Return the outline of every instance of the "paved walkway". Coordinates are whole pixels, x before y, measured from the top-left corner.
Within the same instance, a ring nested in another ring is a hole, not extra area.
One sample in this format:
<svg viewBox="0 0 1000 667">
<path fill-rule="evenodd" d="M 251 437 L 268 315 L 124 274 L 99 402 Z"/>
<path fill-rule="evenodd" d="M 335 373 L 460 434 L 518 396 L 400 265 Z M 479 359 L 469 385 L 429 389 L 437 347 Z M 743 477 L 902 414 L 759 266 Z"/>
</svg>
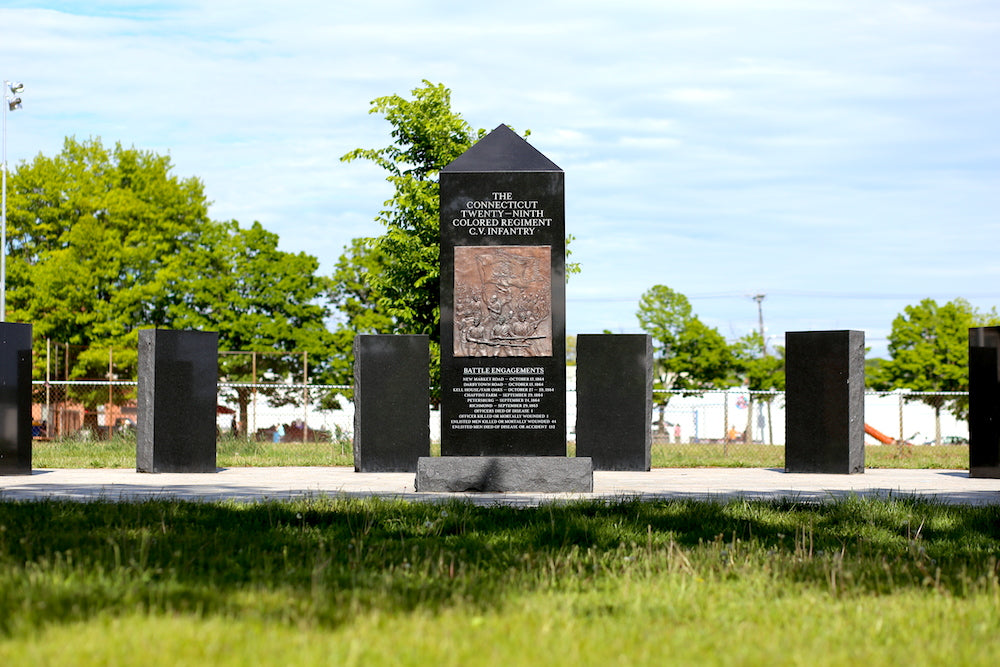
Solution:
<svg viewBox="0 0 1000 667">
<path fill-rule="evenodd" d="M 708 499 L 766 499 L 789 498 L 813 502 L 852 495 L 888 497 L 917 496 L 943 502 L 969 504 L 1000 504 L 1000 479 L 971 479 L 967 470 L 927 470 L 871 469 L 860 475 L 794 474 L 775 469 L 706 468 L 656 469 L 650 472 L 594 472 L 594 493 L 586 494 L 494 493 L 415 493 L 413 473 L 356 473 L 348 467 L 283 467 L 279 468 L 226 468 L 214 474 L 142 474 L 130 469 L 38 469 L 32 475 L 0 476 L 0 500 L 21 500 L 64 499 L 80 501 L 161 498 L 246 501 L 281 500 L 315 496 L 382 497 L 422 501 L 462 498 L 481 504 L 535 505 L 562 499 L 639 497 L 644 499 L 675 498 Z"/>
</svg>

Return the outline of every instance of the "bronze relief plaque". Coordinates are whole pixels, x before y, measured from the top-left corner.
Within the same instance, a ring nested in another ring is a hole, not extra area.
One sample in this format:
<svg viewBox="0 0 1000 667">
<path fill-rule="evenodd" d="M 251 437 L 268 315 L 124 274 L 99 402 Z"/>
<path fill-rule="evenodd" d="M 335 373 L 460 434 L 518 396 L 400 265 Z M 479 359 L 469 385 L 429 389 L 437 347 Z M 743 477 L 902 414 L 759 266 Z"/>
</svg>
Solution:
<svg viewBox="0 0 1000 667">
<path fill-rule="evenodd" d="M 454 357 L 552 357 L 551 266 L 551 246 L 455 246 L 454 279 Z"/>
</svg>

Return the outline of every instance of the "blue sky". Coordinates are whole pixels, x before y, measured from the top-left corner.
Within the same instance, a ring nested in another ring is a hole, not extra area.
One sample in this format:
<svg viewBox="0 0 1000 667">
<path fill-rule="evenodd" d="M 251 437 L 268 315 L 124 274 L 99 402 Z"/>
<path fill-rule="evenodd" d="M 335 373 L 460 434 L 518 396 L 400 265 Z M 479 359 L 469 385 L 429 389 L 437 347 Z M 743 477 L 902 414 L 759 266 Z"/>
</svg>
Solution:
<svg viewBox="0 0 1000 667">
<path fill-rule="evenodd" d="M 451 87 L 454 107 L 474 127 L 493 128 L 501 122 L 532 131 L 530 142 L 566 171 L 567 227 L 583 272 L 568 285 L 568 332 L 638 332 L 635 310 L 642 291 L 661 283 L 688 295 L 698 316 L 732 339 L 758 326 L 753 294 L 761 294 L 769 344 L 781 344 L 786 330 L 863 329 L 873 354 L 883 355 L 892 320 L 908 303 L 964 297 L 983 310 L 1000 304 L 1000 3 L 988 1 L 757 1 L 487 2 L 405 1 L 14 2 L 0 9 L 0 78 L 25 82 L 23 109 L 8 115 L 7 156 L 11 167 L 38 154 L 58 154 L 64 137 L 99 138 L 171 155 L 177 175 L 203 179 L 214 219 L 258 220 L 280 235 L 283 249 L 313 253 L 328 273 L 349 239 L 381 232 L 373 218 L 391 191 L 376 167 L 338 161 L 350 148 L 387 145 L 389 125 L 367 111 L 373 97 L 407 93 L 425 79 Z"/>
</svg>

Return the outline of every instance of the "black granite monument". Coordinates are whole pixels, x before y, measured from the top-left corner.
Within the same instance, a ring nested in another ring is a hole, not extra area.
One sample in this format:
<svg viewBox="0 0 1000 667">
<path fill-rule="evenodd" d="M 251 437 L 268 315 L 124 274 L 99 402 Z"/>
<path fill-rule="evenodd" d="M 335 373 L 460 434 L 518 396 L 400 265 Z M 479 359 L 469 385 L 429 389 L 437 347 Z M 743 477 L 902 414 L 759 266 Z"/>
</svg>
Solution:
<svg viewBox="0 0 1000 667">
<path fill-rule="evenodd" d="M 566 456 L 564 172 L 505 125 L 500 125 L 440 172 L 441 351 L 441 451 L 443 456 Z"/>
<path fill-rule="evenodd" d="M 173 473 L 216 472 L 216 435 L 218 360 L 218 334 L 214 332 L 182 331 L 149 329 L 139 331 L 138 353 L 137 471 L 152 473 Z"/>
<path fill-rule="evenodd" d="M 1000 326 L 969 328 L 969 443 L 970 477 L 991 478 L 1000 478 Z"/>
<path fill-rule="evenodd" d="M 652 404 L 652 337 L 646 334 L 594 335 L 581 334 L 577 338 L 577 389 L 576 456 L 590 456 L 595 470 L 650 471 Z"/>
<path fill-rule="evenodd" d="M 32 420 L 31 416 L 32 328 L 31 324 L 11 323 L 0 323 L 0 475 L 32 474 Z"/>
<path fill-rule="evenodd" d="M 786 333 L 786 435 L 785 458 L 787 472 L 852 474 L 864 472 L 864 335 L 863 331 L 839 331 L 793 332 Z"/>
<path fill-rule="evenodd" d="M 356 472 L 416 472 L 418 459 L 429 456 L 429 384 L 429 338 L 425 335 L 356 335 L 354 343 L 355 410 L 354 423 L 354 460 Z"/>
</svg>

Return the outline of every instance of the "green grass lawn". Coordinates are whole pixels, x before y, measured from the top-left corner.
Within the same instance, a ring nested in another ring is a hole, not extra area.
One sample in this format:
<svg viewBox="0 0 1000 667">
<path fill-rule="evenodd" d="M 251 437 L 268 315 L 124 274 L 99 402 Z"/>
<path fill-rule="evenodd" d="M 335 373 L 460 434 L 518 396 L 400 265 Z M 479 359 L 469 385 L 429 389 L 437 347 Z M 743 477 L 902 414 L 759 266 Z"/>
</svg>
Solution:
<svg viewBox="0 0 1000 667">
<path fill-rule="evenodd" d="M 217 463 L 220 467 L 275 466 L 353 466 L 353 451 L 350 439 L 331 442 L 277 443 L 230 438 L 223 438 L 217 441 Z M 107 440 L 95 440 L 76 438 L 34 442 L 32 454 L 33 467 L 40 468 L 134 468 L 136 464 L 136 437 L 116 436 Z"/>
<path fill-rule="evenodd" d="M 332 442 L 286 443 L 258 442 L 223 437 L 218 441 L 217 460 L 220 467 L 269 466 L 353 466 L 353 454 L 350 439 L 344 439 Z M 654 443 L 651 450 L 652 467 L 742 467 L 775 468 L 784 466 L 784 447 L 755 444 L 672 444 Z M 67 439 L 50 441 L 36 441 L 33 446 L 33 466 L 39 468 L 135 468 L 136 438 L 116 437 L 110 440 Z M 969 465 L 968 445 L 934 447 L 928 446 L 866 446 L 866 466 L 870 468 L 926 468 L 967 469 Z M 432 447 L 432 456 L 440 453 L 437 445 Z M 570 442 L 570 455 L 575 450 Z"/>
<path fill-rule="evenodd" d="M 654 444 L 651 451 L 652 467 L 732 467 L 777 468 L 784 467 L 784 446 L 739 443 L 726 445 L 714 444 L 684 444 L 676 445 Z M 969 469 L 968 445 L 930 446 L 886 446 L 877 445 L 865 447 L 865 464 L 867 468 Z"/>
<path fill-rule="evenodd" d="M 0 665 L 210 664 L 217 665 L 471 665 L 854 664 L 995 665 L 1000 646 L 1000 506 L 962 507 L 907 500 L 846 500 L 822 504 L 786 502 L 579 502 L 530 508 L 482 507 L 455 501 L 439 504 L 317 498 L 305 501 L 251 504 L 154 501 L 135 503 L 0 502 Z"/>
</svg>

